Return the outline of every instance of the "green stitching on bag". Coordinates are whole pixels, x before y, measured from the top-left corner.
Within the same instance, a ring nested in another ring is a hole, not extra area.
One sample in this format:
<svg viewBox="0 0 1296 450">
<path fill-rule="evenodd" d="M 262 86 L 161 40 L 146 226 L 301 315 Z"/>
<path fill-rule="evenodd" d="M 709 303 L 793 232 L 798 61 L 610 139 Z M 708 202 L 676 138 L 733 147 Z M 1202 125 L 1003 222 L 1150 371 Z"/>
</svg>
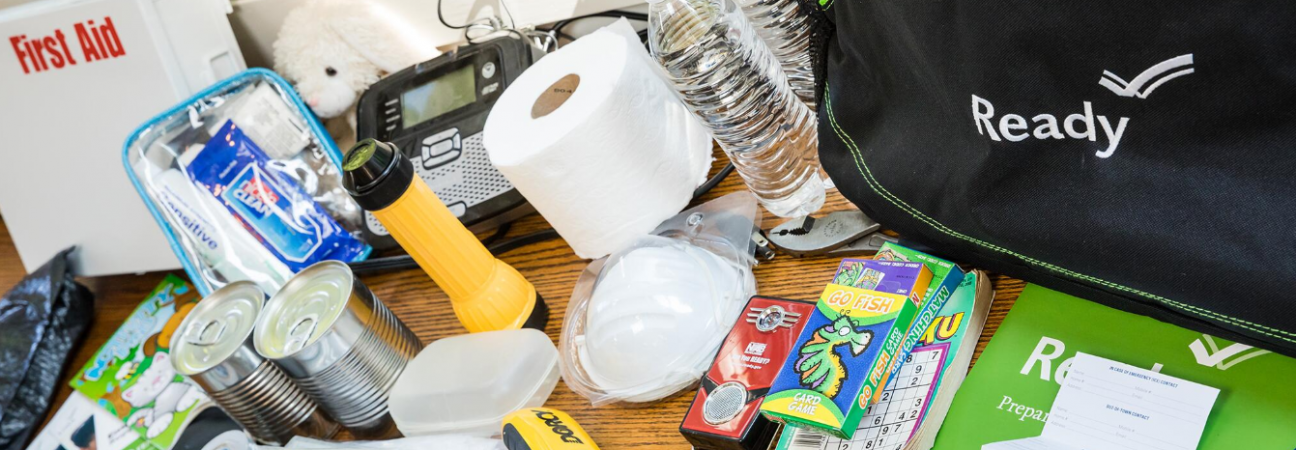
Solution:
<svg viewBox="0 0 1296 450">
<path fill-rule="evenodd" d="M 1191 313 L 1218 320 L 1268 336 L 1296 344 L 1294 339 L 1263 331 L 1267 330 L 1295 337 L 1296 333 L 1289 332 L 1218 313 L 1199 307 L 1182 303 L 1163 297 L 1060 267 L 969 236 L 952 229 L 926 215 L 889 192 L 874 178 L 869 167 L 863 161 L 862 154 L 855 142 L 837 122 L 834 114 L 829 86 L 825 83 L 824 103 L 829 121 L 835 133 L 850 149 L 858 170 L 870 188 L 892 204 L 944 234 L 975 244 L 984 248 L 1016 257 L 1027 262 L 1064 275 L 1085 280 L 1111 288 L 1147 298 Z"/>
</svg>

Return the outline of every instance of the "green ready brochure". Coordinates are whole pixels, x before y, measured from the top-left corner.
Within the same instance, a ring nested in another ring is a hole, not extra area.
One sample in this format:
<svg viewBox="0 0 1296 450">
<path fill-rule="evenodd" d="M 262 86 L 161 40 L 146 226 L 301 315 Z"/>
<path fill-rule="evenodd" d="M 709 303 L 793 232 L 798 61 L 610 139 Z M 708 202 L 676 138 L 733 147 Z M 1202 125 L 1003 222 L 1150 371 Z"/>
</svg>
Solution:
<svg viewBox="0 0 1296 450">
<path fill-rule="evenodd" d="M 1023 292 L 959 390 L 934 446 L 935 450 L 980 450 L 983 444 L 1040 435 L 1051 406 L 1072 358 L 1080 351 L 1218 388 L 1221 392 L 1211 412 L 1198 450 L 1291 450 L 1296 447 L 1296 359 L 1199 333 L 1144 317 L 1119 311 L 1031 284 Z"/>
</svg>

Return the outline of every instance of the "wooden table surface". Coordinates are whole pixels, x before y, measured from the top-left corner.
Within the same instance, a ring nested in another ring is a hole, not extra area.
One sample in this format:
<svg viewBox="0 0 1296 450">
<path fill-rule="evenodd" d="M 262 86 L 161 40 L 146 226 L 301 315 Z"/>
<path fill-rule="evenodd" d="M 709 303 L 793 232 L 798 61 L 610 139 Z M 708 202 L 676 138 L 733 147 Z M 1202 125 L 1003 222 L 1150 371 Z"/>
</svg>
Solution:
<svg viewBox="0 0 1296 450">
<path fill-rule="evenodd" d="M 561 382 L 545 405 L 566 411 L 585 428 L 602 449 L 689 449 L 688 443 L 678 434 L 678 426 L 694 395 L 695 390 L 687 390 L 656 403 L 634 406 L 614 405 L 595 408 Z M 456 320 L 446 295 L 420 270 L 406 270 L 364 277 L 363 281 L 425 342 L 467 332 Z M 573 284 L 587 262 L 577 257 L 561 239 L 520 248 L 501 257 L 532 282 L 551 308 L 546 330 L 556 345 Z M 90 358 L 162 279 L 167 272 L 80 279 L 96 294 L 96 315 L 84 341 L 71 361 L 63 378 L 68 379 Z M 838 266 L 839 258 L 818 257 L 799 259 L 780 255 L 773 260 L 761 262 L 755 269 L 760 295 L 804 299 L 815 299 Z M 992 277 L 996 293 L 995 302 L 977 349 L 978 356 L 1025 285 L 1022 281 L 998 275 Z M 0 289 L 7 291 L 25 274 L 6 227 L 0 222 Z M 538 215 L 531 215 L 515 223 L 507 236 L 517 236 L 549 227 Z M 735 173 L 700 200 L 706 201 L 745 187 Z M 833 190 L 820 214 L 854 207 Z M 59 389 L 57 406 L 72 392 L 65 381 Z M 782 221 L 766 213 L 763 226 L 766 230 Z M 171 272 L 186 278 L 182 270 Z"/>
</svg>

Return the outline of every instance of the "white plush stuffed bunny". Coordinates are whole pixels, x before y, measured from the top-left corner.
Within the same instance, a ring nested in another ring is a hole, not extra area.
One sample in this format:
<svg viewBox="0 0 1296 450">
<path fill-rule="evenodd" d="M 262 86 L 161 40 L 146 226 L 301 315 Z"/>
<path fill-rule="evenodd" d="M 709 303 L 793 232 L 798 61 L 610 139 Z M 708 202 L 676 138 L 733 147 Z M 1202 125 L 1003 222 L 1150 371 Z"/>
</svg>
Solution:
<svg viewBox="0 0 1296 450">
<path fill-rule="evenodd" d="M 275 71 L 293 83 L 302 98 L 322 120 L 345 116 L 352 131 L 355 126 L 355 105 L 361 93 L 383 76 L 437 56 L 437 50 L 409 31 L 408 25 L 382 7 L 366 0 L 311 0 L 289 12 L 273 46 Z M 329 126 L 331 133 L 337 126 Z M 335 132 L 335 140 L 342 140 Z"/>
</svg>

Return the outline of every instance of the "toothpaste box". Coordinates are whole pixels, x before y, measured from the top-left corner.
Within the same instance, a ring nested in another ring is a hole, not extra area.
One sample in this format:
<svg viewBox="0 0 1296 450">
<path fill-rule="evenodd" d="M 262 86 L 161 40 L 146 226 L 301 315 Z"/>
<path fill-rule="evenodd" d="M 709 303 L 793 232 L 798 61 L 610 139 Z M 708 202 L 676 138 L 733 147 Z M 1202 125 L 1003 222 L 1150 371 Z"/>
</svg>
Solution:
<svg viewBox="0 0 1296 450">
<path fill-rule="evenodd" d="M 932 280 L 932 272 L 921 262 L 861 260 L 858 265 L 858 275 L 852 275 L 852 285 L 829 284 L 823 292 L 790 354 L 782 366 L 760 410 L 769 419 L 795 427 L 810 428 L 822 433 L 845 439 L 852 437 L 865 411 L 885 385 L 908 332 L 918 314 Z"/>
</svg>

